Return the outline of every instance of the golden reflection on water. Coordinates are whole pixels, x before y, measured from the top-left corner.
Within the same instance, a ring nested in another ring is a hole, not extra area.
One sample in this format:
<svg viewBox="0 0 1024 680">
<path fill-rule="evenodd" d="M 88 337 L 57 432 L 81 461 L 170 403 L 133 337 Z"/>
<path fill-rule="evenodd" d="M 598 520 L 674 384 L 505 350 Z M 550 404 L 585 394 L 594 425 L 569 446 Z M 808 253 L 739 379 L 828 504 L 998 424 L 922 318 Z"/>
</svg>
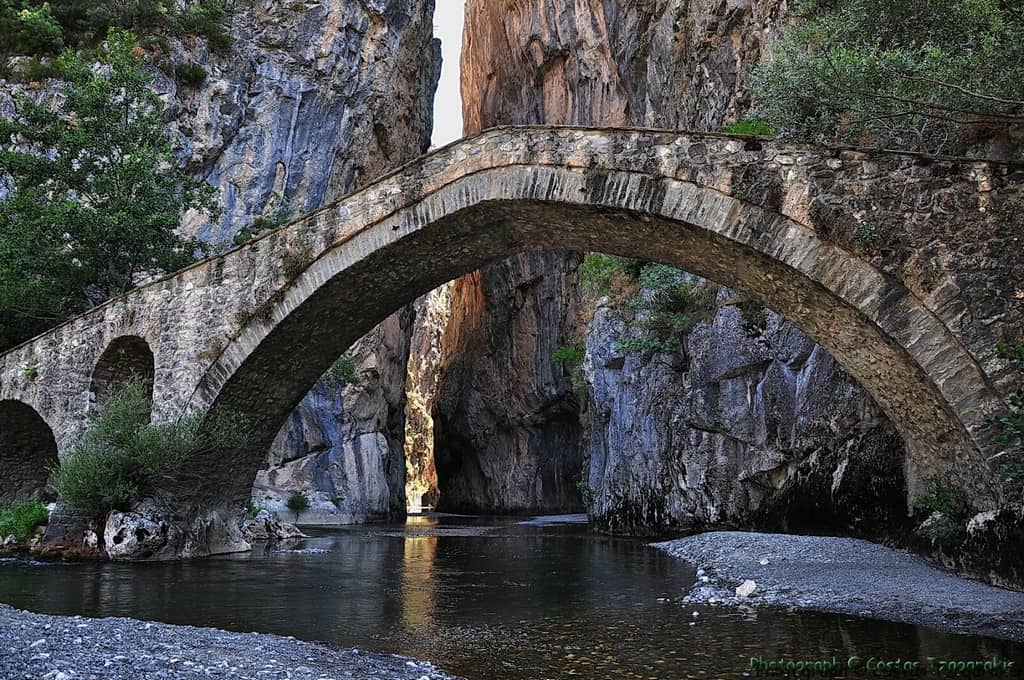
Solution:
<svg viewBox="0 0 1024 680">
<path fill-rule="evenodd" d="M 434 621 L 434 613 L 437 602 L 437 576 L 435 572 L 438 544 L 438 536 L 413 536 L 404 538 L 404 557 L 401 576 L 401 616 L 403 624 L 411 628 L 430 627 Z M 436 526 L 438 522 L 435 518 L 410 517 L 407 526 Z"/>
</svg>

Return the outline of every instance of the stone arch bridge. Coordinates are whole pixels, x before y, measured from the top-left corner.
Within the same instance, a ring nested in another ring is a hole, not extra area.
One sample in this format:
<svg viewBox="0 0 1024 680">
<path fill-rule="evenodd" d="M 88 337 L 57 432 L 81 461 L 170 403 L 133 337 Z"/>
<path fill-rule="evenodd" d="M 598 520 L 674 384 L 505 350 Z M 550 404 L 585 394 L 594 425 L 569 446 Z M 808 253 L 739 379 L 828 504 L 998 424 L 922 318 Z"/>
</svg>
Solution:
<svg viewBox="0 0 1024 680">
<path fill-rule="evenodd" d="M 237 507 L 248 497 L 255 474 L 281 424 L 315 381 L 348 346 L 404 304 L 448 280 L 530 248 L 596 251 L 670 264 L 747 293 L 796 324 L 821 344 L 870 392 L 900 430 L 908 447 L 912 480 L 942 479 L 971 490 L 980 509 L 995 503 L 988 458 L 999 451 L 985 425 L 985 414 L 1001 407 L 1016 378 L 994 351 L 998 340 L 1021 336 L 1023 324 L 1022 168 L 1007 164 L 844 149 L 791 146 L 753 138 L 649 130 L 525 127 L 493 129 L 433 152 L 352 195 L 233 250 L 132 291 L 0 355 L 0 498 L 24 497 L 45 485 L 47 467 L 74 444 L 97 397 L 132 370 L 153 376 L 154 419 L 175 419 L 191 408 L 249 417 L 252 440 L 244 449 L 219 451 L 198 462 L 201 481 L 184 501 L 194 508 Z"/>
</svg>

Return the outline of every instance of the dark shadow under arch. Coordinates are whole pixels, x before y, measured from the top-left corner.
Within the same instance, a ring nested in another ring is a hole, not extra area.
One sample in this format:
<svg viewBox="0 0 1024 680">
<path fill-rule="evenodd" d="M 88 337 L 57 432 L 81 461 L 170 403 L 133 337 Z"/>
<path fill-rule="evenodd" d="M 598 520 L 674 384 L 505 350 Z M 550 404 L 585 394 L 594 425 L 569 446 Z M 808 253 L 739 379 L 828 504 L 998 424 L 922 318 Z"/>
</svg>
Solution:
<svg viewBox="0 0 1024 680">
<path fill-rule="evenodd" d="M 142 380 L 148 385 L 150 400 L 152 402 L 152 392 L 155 374 L 155 365 L 154 356 L 146 340 L 137 336 L 122 336 L 111 342 L 97 361 L 91 377 L 90 388 L 94 405 L 101 405 L 115 391 L 126 384 L 133 377 Z"/>
<path fill-rule="evenodd" d="M 19 401 L 5 400 L 0 402 L 0 470 L 4 471 L 0 479 L 0 503 L 5 504 L 47 498 L 46 487 L 51 468 L 58 464 L 57 446 L 51 429 L 39 414 L 31 407 Z"/>
</svg>

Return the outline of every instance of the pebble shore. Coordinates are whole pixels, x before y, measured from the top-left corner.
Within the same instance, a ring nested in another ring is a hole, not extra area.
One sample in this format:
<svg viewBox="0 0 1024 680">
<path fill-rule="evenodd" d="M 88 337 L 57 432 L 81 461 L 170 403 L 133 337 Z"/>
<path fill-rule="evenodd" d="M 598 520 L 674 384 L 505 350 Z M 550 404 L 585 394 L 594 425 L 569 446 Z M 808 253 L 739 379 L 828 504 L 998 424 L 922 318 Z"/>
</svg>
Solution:
<svg viewBox="0 0 1024 680">
<path fill-rule="evenodd" d="M 0 678 L 7 680 L 138 680 L 142 678 L 212 678 L 318 680 L 346 678 L 404 680 L 453 680 L 429 663 L 399 656 L 371 653 L 353 649 L 335 649 L 322 645 L 267 634 L 226 632 L 221 630 L 151 623 L 122 618 L 96 619 L 35 614 L 0 605 Z"/>
<path fill-rule="evenodd" d="M 968 580 L 937 568 L 919 556 L 858 539 L 737 532 L 711 532 L 653 545 L 698 568 L 696 585 L 681 601 L 734 606 L 739 604 L 773 606 L 846 614 L 922 625 L 959 633 L 967 633 L 1023 641 L 1024 637 L 1024 593 L 1009 591 Z M 749 596 L 737 595 L 736 589 L 753 580 L 753 590 Z"/>
</svg>

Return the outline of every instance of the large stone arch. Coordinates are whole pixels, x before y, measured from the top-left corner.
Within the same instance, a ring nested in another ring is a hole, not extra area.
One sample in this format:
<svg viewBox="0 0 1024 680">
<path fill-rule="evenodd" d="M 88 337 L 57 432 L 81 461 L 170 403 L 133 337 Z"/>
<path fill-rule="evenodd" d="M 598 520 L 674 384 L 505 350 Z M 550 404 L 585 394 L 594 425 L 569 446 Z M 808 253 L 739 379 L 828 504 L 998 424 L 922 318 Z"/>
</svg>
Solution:
<svg viewBox="0 0 1024 680">
<path fill-rule="evenodd" d="M 102 353 L 94 366 L 90 380 L 90 392 L 93 405 L 101 405 L 111 393 L 124 385 L 132 378 L 139 378 L 147 384 L 151 402 L 155 373 L 155 364 L 153 352 L 145 339 L 135 335 L 128 335 L 115 338 Z"/>
<path fill-rule="evenodd" d="M 751 295 L 789 319 L 826 348 L 867 389 L 895 423 L 907 443 L 911 462 L 908 478 L 919 481 L 935 477 L 971 490 L 981 506 L 995 502 L 986 484 L 990 476 L 978 440 L 987 410 L 999 401 L 976 362 L 941 321 L 902 284 L 795 221 L 706 186 L 640 172 L 547 165 L 508 165 L 464 175 L 429 191 L 414 185 L 393 201 L 394 211 L 379 221 L 349 229 L 241 330 L 204 375 L 189 405 L 249 417 L 253 442 L 242 451 L 223 452 L 208 459 L 207 486 L 196 490 L 196 503 L 244 500 L 263 455 L 286 416 L 335 357 L 394 310 L 436 286 L 492 262 L 526 250 L 560 248 L 595 251 L 656 261 L 677 266 Z"/>
<path fill-rule="evenodd" d="M 15 400 L 0 400 L 0 469 L 3 473 L 0 477 L 0 504 L 15 503 L 44 497 L 51 468 L 58 464 L 57 446 L 51 429 L 43 419 L 31 406 Z"/>
</svg>

